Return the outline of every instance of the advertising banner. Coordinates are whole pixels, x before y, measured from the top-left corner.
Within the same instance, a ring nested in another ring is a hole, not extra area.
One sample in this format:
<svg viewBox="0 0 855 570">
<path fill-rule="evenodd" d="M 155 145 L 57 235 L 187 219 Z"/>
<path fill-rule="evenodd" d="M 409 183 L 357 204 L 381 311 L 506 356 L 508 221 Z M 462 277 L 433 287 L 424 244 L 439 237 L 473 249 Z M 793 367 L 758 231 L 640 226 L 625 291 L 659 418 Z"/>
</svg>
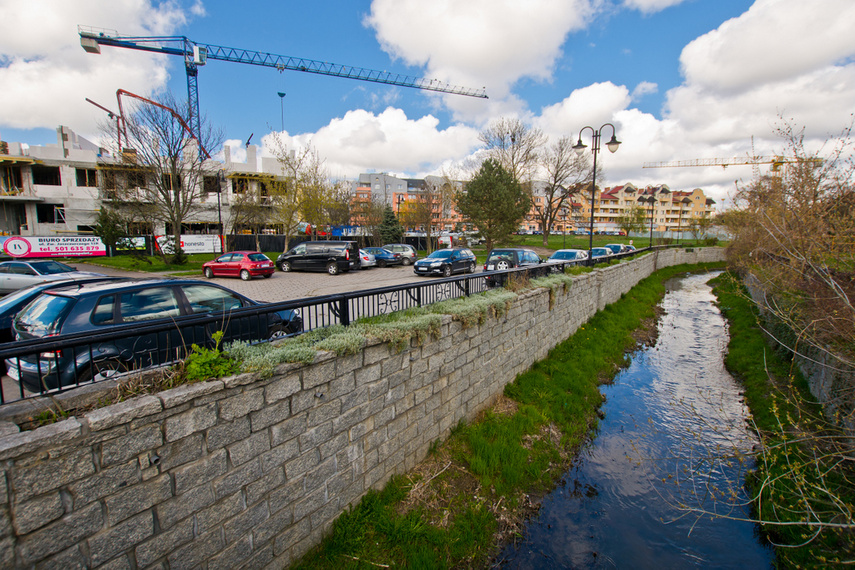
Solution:
<svg viewBox="0 0 855 570">
<path fill-rule="evenodd" d="M 201 253 L 222 253 L 222 241 L 219 235 L 200 234 L 202 235 L 181 235 L 181 247 L 184 252 L 188 254 Z M 157 247 L 166 254 L 170 254 L 174 253 L 173 242 L 172 236 L 162 236 L 155 236 Z"/>
<path fill-rule="evenodd" d="M 8 236 L 1 238 L 3 253 L 18 258 L 39 258 L 62 257 L 91 256 L 107 256 L 106 247 L 98 236 L 73 236 L 39 237 Z"/>
</svg>

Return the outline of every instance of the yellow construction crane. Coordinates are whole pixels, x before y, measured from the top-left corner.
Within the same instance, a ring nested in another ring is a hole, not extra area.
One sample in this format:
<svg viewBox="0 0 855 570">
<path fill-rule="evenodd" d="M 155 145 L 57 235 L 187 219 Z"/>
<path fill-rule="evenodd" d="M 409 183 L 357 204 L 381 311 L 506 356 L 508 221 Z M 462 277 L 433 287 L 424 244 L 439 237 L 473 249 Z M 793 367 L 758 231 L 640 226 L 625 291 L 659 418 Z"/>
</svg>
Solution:
<svg viewBox="0 0 855 570">
<path fill-rule="evenodd" d="M 755 167 L 761 164 L 771 164 L 771 172 L 779 172 L 784 164 L 811 162 L 818 166 L 823 162 L 818 158 L 786 158 L 782 156 L 754 156 L 752 157 L 737 157 L 728 159 L 716 158 L 687 160 L 664 162 L 647 162 L 643 163 L 643 168 L 682 167 L 690 167 L 721 166 L 721 167 L 749 165 Z"/>
</svg>

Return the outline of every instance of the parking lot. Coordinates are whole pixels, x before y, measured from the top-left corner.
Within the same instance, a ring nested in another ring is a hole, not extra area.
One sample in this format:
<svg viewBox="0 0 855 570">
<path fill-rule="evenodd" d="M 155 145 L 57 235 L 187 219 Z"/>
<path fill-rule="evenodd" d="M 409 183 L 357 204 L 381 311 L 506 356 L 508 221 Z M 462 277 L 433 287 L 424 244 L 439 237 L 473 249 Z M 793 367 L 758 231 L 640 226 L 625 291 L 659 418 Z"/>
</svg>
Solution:
<svg viewBox="0 0 855 570">
<path fill-rule="evenodd" d="M 323 272 L 291 272 L 285 273 L 277 270 L 270 278 L 254 278 L 248 282 L 237 278 L 216 278 L 208 280 L 199 273 L 198 279 L 214 282 L 258 301 L 271 302 L 282 301 L 396 285 L 438 278 L 432 277 L 415 276 L 412 266 L 395 266 L 351 271 L 333 276 Z M 126 271 L 84 263 L 72 264 L 82 271 L 89 271 L 113 275 L 136 277 L 153 277 L 161 274 Z"/>
</svg>

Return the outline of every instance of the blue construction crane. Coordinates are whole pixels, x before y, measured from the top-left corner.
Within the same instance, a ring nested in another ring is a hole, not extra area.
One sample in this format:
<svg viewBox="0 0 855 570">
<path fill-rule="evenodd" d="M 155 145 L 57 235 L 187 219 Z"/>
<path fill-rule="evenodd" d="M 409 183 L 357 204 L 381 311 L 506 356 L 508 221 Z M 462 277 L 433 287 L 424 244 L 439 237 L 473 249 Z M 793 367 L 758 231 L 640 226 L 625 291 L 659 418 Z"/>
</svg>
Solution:
<svg viewBox="0 0 855 570">
<path fill-rule="evenodd" d="M 280 71 L 288 70 L 340 77 L 438 92 L 487 99 L 485 89 L 473 89 L 449 85 L 441 81 L 401 75 L 393 73 L 274 54 L 194 42 L 183 36 L 156 36 L 144 37 L 119 35 L 117 31 L 78 26 L 81 45 L 86 52 L 99 54 L 102 45 L 182 56 L 184 60 L 187 80 L 189 111 L 189 128 L 198 138 L 200 134 L 199 105 L 197 79 L 198 67 L 205 65 L 208 60 L 221 60 L 270 67 Z"/>
</svg>

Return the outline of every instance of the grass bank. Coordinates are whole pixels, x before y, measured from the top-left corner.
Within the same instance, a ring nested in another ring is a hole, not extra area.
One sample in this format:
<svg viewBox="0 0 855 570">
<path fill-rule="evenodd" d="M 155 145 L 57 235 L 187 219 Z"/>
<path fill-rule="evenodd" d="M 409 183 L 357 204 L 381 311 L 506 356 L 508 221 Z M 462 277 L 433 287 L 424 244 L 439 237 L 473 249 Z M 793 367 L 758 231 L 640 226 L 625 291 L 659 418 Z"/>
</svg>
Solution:
<svg viewBox="0 0 855 570">
<path fill-rule="evenodd" d="M 551 490 L 569 466 L 579 448 L 597 424 L 602 397 L 597 388 L 628 363 L 629 353 L 655 330 L 658 304 L 664 293 L 663 281 L 682 273 L 713 269 L 712 265 L 667 267 L 641 282 L 617 302 L 606 308 L 549 353 L 548 357 L 508 384 L 495 406 L 472 423 L 458 425 L 446 441 L 435 443 L 428 458 L 408 474 L 394 477 L 382 491 L 368 493 L 360 503 L 337 518 L 331 536 L 293 567 L 297 568 L 368 568 L 387 567 L 420 568 L 483 567 L 497 551 L 497 546 L 521 532 L 524 518 L 536 508 L 539 497 Z"/>
<path fill-rule="evenodd" d="M 728 273 L 718 278 L 714 289 L 722 312 L 728 321 L 730 337 L 725 363 L 728 369 L 745 387 L 745 396 L 762 443 L 755 456 L 756 468 L 748 483 L 755 500 L 755 513 L 769 539 L 780 547 L 776 550 L 778 567 L 787 568 L 824 568 L 855 564 L 855 479 L 851 451 L 851 435 L 839 429 L 824 417 L 820 407 L 811 395 L 807 383 L 791 360 L 770 348 L 760 327 L 756 308 L 739 280 Z"/>
</svg>

